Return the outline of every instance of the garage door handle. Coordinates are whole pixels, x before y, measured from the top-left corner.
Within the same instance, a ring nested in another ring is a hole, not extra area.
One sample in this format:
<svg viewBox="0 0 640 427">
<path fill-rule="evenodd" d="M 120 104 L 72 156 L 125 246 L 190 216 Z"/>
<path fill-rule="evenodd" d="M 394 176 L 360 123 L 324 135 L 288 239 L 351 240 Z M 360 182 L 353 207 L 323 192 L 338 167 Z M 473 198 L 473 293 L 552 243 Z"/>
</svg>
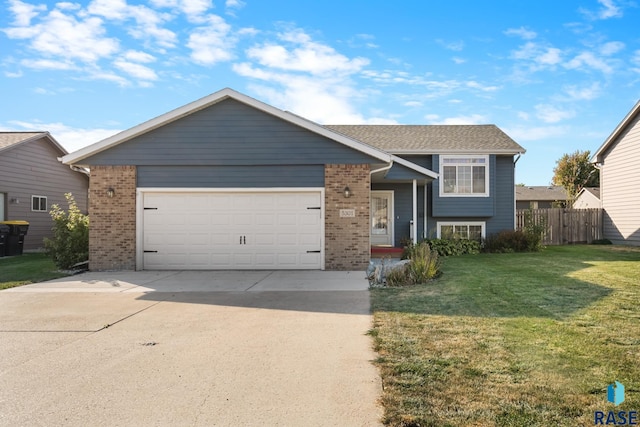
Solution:
<svg viewBox="0 0 640 427">
<path fill-rule="evenodd" d="M 158 253 L 157 249 L 156 251 L 152 250 L 145 250 L 142 252 L 147 253 Z"/>
<path fill-rule="evenodd" d="M 312 251 L 305 251 L 308 253 L 321 253 L 321 251 L 319 250 L 316 250 Z"/>
<path fill-rule="evenodd" d="M 144 207 L 144 210 L 158 210 L 158 208 L 157 207 L 153 208 L 155 207 Z"/>
<path fill-rule="evenodd" d="M 307 207 L 308 210 L 321 210 L 321 207 Z"/>
</svg>

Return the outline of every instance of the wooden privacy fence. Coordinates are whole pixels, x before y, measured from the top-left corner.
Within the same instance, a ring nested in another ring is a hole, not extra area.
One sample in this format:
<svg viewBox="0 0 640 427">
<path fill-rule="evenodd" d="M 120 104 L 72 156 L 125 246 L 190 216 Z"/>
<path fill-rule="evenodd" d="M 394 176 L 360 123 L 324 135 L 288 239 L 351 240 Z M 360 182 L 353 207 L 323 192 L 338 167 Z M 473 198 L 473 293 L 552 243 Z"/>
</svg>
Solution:
<svg viewBox="0 0 640 427">
<path fill-rule="evenodd" d="M 530 212 L 532 221 L 536 224 L 546 224 L 547 229 L 543 236 L 543 245 L 559 245 L 581 243 L 590 243 L 594 240 L 598 240 L 603 238 L 602 227 L 602 209 L 577 209 L 552 208 L 548 209 L 524 209 L 516 211 L 516 230 L 524 229 L 527 212 Z"/>
</svg>

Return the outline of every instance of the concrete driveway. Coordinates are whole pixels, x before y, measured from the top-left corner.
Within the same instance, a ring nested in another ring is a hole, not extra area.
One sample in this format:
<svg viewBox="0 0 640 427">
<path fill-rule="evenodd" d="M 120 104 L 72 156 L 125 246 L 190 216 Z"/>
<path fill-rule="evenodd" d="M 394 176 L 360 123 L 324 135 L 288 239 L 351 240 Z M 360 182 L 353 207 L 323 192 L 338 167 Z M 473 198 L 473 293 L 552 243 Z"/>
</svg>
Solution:
<svg viewBox="0 0 640 427">
<path fill-rule="evenodd" d="M 88 273 L 64 279 L 0 291 L 0 425 L 209 426 L 378 426 L 381 410 L 377 403 L 381 390 L 378 372 L 371 362 L 375 358 L 367 332 L 371 327 L 369 296 L 363 272 L 227 272 L 187 272 Z"/>
</svg>

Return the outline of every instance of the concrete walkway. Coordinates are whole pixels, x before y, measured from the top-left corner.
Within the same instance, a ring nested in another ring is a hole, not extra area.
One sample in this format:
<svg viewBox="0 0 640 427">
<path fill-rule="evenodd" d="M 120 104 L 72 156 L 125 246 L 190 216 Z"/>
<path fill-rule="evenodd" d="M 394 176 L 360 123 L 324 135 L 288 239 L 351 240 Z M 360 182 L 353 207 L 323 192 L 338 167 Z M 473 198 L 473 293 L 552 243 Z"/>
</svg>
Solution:
<svg viewBox="0 0 640 427">
<path fill-rule="evenodd" d="M 144 272 L 136 273 L 92 273 L 0 292 L 0 425 L 129 426 L 378 426 L 381 410 L 377 403 L 381 391 L 379 375 L 371 362 L 375 357 L 367 332 L 371 327 L 369 297 L 363 272 L 350 273 L 310 272 Z"/>
</svg>

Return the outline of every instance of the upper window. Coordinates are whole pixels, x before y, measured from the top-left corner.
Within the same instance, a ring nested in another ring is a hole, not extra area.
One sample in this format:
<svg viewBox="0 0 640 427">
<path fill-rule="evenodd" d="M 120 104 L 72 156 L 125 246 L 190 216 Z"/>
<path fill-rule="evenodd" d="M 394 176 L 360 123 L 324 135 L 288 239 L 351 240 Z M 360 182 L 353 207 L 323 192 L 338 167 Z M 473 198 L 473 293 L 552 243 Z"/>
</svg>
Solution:
<svg viewBox="0 0 640 427">
<path fill-rule="evenodd" d="M 44 196 L 40 196 L 32 195 L 32 211 L 41 212 L 47 212 L 47 197 Z"/>
<path fill-rule="evenodd" d="M 489 195 L 489 156 L 464 156 L 444 155 L 440 157 L 440 196 L 453 196 L 480 197 Z"/>
</svg>

